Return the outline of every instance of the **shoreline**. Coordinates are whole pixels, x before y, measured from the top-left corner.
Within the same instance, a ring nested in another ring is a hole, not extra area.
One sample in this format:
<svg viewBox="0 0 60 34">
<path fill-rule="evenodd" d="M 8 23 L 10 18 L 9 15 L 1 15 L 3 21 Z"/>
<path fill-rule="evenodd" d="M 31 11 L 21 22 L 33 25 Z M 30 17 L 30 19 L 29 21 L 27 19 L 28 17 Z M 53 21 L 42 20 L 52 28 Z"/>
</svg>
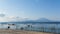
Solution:
<svg viewBox="0 0 60 34">
<path fill-rule="evenodd" d="M 54 33 L 42 32 L 31 31 L 19 30 L 12 30 L 8 29 L 10 30 L 0 30 L 0 34 L 52 34 Z"/>
</svg>

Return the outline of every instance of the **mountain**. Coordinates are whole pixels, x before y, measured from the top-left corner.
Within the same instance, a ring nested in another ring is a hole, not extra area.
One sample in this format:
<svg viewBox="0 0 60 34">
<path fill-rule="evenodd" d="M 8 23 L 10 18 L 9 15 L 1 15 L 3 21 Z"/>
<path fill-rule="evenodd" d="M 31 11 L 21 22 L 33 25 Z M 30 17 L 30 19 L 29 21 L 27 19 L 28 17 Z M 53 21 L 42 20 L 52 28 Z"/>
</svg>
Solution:
<svg viewBox="0 0 60 34">
<path fill-rule="evenodd" d="M 2 24 L 9 23 L 17 24 L 22 23 L 26 23 L 24 24 L 29 23 L 34 23 L 32 24 L 39 23 L 56 23 L 56 24 L 60 23 L 60 22 L 47 19 L 48 18 L 40 18 L 36 20 L 25 19 L 21 21 L 17 21 L 5 22 L 2 23 L 1 21 Z"/>
<path fill-rule="evenodd" d="M 22 20 L 17 20 L 7 21 L 10 22 L 59 22 L 57 21 L 50 20 L 46 18 L 39 18 L 35 20 L 27 19 L 29 18 L 25 18 Z"/>
<path fill-rule="evenodd" d="M 20 22 L 52 22 L 54 21 L 44 18 L 38 18 L 40 19 L 32 20 L 24 20 Z"/>
<path fill-rule="evenodd" d="M 29 19 L 25 19 L 21 21 L 11 21 L 14 22 L 59 22 L 57 21 L 50 20 L 46 18 L 38 18 L 40 19 L 33 20 Z"/>
<path fill-rule="evenodd" d="M 45 18 L 41 18 L 34 21 L 39 22 L 51 22 L 53 21 Z"/>
<path fill-rule="evenodd" d="M 45 23 L 52 24 L 56 24 L 60 23 L 60 22 L 52 20 L 50 20 L 46 18 L 40 18 L 36 20 L 26 20 L 21 22 L 26 23 L 34 23 L 32 24 L 39 23 L 44 23 L 47 24 Z"/>
</svg>

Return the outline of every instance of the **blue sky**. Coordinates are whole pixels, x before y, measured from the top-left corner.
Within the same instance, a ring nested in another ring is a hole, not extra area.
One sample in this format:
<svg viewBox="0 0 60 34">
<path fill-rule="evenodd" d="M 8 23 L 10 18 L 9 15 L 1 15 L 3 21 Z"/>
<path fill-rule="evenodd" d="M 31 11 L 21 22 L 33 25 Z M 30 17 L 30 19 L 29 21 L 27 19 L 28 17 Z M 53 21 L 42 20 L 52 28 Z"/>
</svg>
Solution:
<svg viewBox="0 0 60 34">
<path fill-rule="evenodd" d="M 60 0 L 0 0 L 0 14 L 3 14 L 1 13 L 5 14 L 5 18 L 6 17 L 10 16 L 8 17 L 12 16 L 15 16 L 23 18 L 35 19 L 40 18 L 45 18 L 53 20 L 60 20 Z"/>
</svg>

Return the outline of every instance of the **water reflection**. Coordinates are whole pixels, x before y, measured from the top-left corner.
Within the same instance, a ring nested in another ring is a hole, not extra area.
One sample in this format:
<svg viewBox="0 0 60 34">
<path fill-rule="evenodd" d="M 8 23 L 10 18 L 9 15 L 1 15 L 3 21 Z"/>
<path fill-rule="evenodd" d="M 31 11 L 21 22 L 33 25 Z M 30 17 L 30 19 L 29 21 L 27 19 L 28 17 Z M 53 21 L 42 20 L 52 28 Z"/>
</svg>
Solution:
<svg viewBox="0 0 60 34">
<path fill-rule="evenodd" d="M 13 25 L 9 24 L 0 24 L 0 29 L 8 29 L 9 26 L 9 29 L 22 30 L 26 30 L 33 31 L 46 32 L 50 32 L 59 33 L 60 31 L 60 24 L 18 24 L 14 25 L 13 23 Z"/>
</svg>

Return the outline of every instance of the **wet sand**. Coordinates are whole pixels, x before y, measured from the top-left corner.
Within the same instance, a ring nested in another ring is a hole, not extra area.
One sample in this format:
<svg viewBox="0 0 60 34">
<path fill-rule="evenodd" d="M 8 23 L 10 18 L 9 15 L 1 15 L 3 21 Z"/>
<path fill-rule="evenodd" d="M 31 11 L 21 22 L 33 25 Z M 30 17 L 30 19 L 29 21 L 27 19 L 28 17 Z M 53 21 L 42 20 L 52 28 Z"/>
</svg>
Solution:
<svg viewBox="0 0 60 34">
<path fill-rule="evenodd" d="M 0 34 L 54 34 L 52 33 L 51 33 L 39 32 L 28 31 L 18 30 L 0 30 Z"/>
</svg>

